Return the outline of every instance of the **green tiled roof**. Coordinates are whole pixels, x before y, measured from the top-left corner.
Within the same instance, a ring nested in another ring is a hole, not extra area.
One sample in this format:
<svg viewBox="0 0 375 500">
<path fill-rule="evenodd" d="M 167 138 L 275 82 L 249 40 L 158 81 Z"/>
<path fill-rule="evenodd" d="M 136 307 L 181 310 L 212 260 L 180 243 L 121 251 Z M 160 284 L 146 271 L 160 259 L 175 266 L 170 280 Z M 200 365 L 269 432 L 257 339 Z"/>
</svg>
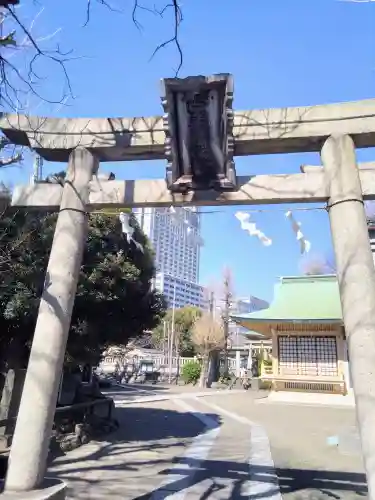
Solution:
<svg viewBox="0 0 375 500">
<path fill-rule="evenodd" d="M 281 281 L 275 287 L 275 296 L 273 301 L 269 308 L 259 311 L 242 315 L 232 316 L 232 319 L 246 327 L 251 328 L 251 322 L 264 322 L 268 321 L 272 322 L 301 321 L 317 322 L 321 321 L 326 322 L 330 321 L 334 322 L 338 322 L 342 321 L 342 314 L 338 284 L 336 276 L 330 275 L 323 276 L 307 276 L 289 277 L 281 278 Z"/>
</svg>

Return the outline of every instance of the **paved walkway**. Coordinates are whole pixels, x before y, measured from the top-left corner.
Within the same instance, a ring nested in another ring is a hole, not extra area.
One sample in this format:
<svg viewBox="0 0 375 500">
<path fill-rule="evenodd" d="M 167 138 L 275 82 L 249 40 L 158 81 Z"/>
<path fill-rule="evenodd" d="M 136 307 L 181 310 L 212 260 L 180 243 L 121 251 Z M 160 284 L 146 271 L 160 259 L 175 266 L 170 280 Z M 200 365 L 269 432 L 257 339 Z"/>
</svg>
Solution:
<svg viewBox="0 0 375 500">
<path fill-rule="evenodd" d="M 351 409 L 299 407 L 287 405 L 259 405 L 251 392 L 237 391 L 211 392 L 207 396 L 195 389 L 174 387 L 169 389 L 142 387 L 141 391 L 116 388 L 113 392 L 116 400 L 117 416 L 121 425 L 120 430 L 101 441 L 93 442 L 57 459 L 49 472 L 66 480 L 69 485 L 69 499 L 157 500 L 229 499 L 308 500 L 355 500 L 366 498 L 366 491 L 354 424 L 354 413 Z M 147 401 L 152 397 L 158 400 Z"/>
<path fill-rule="evenodd" d="M 267 399 L 267 403 L 274 404 L 280 403 L 287 404 L 287 403 L 301 405 L 301 404 L 317 406 L 321 405 L 330 406 L 330 407 L 335 406 L 355 407 L 355 401 L 353 393 L 344 396 L 340 394 L 309 393 L 280 391 L 278 392 L 272 392 Z"/>
</svg>

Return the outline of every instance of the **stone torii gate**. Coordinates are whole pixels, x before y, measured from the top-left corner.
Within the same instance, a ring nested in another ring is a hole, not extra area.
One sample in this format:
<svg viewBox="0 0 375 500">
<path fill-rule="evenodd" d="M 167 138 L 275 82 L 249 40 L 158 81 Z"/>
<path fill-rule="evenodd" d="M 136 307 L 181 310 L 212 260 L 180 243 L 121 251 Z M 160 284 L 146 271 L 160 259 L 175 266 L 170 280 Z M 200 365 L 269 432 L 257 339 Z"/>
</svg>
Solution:
<svg viewBox="0 0 375 500">
<path fill-rule="evenodd" d="M 14 492 L 22 492 L 23 499 L 42 486 L 60 378 L 87 228 L 88 212 L 102 208 L 186 205 L 238 205 L 327 202 L 335 251 L 345 328 L 347 334 L 358 420 L 370 499 L 375 500 L 375 270 L 369 243 L 363 200 L 375 200 L 375 169 L 372 163 L 357 167 L 355 148 L 375 147 L 375 100 L 307 107 L 243 111 L 232 111 L 233 84 L 229 74 L 210 77 L 192 77 L 182 80 L 164 80 L 162 100 L 167 115 L 145 118 L 67 119 L 4 115 L 0 119 L 0 128 L 13 143 L 30 147 L 47 160 L 69 162 L 65 186 L 43 182 L 28 186 L 17 186 L 9 203 L 15 208 L 59 210 L 58 218 L 18 417 L 11 451 L 4 498 Z M 305 168 L 298 174 L 264 175 L 236 178 L 233 157 L 237 156 L 320 151 L 323 167 Z M 100 161 L 163 159 L 168 159 L 166 180 L 101 180 L 96 175 Z M 52 498 L 46 486 L 42 498 Z"/>
</svg>

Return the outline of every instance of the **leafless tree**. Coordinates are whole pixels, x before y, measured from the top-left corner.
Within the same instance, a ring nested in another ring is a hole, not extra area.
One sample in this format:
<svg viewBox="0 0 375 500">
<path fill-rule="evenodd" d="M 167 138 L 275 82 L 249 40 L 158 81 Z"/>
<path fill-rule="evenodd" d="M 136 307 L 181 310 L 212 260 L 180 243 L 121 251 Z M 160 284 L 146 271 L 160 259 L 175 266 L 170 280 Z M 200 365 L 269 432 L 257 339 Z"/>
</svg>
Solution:
<svg viewBox="0 0 375 500">
<path fill-rule="evenodd" d="M 30 101 L 45 102 L 51 104 L 64 104 L 74 96 L 68 72 L 67 63 L 75 58 L 71 50 L 63 50 L 56 39 L 62 28 L 57 28 L 53 33 L 45 34 L 39 34 L 39 28 L 43 15 L 43 7 L 34 0 L 1 0 L 0 5 L 0 111 L 28 113 L 30 106 Z M 177 77 L 183 63 L 183 55 L 179 40 L 179 28 L 183 19 L 182 12 L 178 0 L 174 0 L 158 2 L 147 0 L 133 0 L 132 19 L 137 29 L 142 31 L 142 25 L 140 19 L 142 13 L 163 18 L 170 15 L 172 20 L 171 36 L 157 46 L 151 56 L 151 59 L 162 49 L 171 44 L 175 45 L 178 53 L 179 61 L 175 72 Z M 0 168 L 10 166 L 19 163 L 23 159 L 22 151 L 14 146 L 5 137 L 0 137 Z M 42 89 L 42 84 L 48 78 L 49 74 L 42 74 L 41 63 L 48 63 L 48 71 L 60 72 L 62 79 L 61 92 L 51 97 L 50 87 L 47 94 Z M 92 13 L 93 3 L 117 13 L 122 12 L 106 0 L 88 0 L 77 5 L 86 5 L 86 15 L 84 26 L 89 23 Z M 31 4 L 36 6 L 34 18 L 27 19 L 22 8 L 25 3 Z M 125 5 L 125 0 L 117 0 L 121 4 Z"/>
<path fill-rule="evenodd" d="M 28 3 L 39 7 L 40 3 L 33 0 L 0 0 L 0 109 L 18 112 L 25 109 L 31 96 L 50 103 L 56 104 L 64 102 L 68 98 L 74 97 L 66 63 L 74 58 L 71 48 L 63 50 L 55 40 L 62 28 L 57 28 L 53 33 L 41 35 L 37 34 L 38 28 L 42 18 L 44 9 L 35 10 L 35 16 L 31 19 L 27 19 L 23 14 L 22 5 Z M 181 7 L 178 0 L 157 1 L 153 0 L 134 0 L 131 13 L 133 22 L 138 30 L 143 30 L 140 18 L 143 13 L 161 18 L 171 15 L 172 24 L 170 36 L 156 47 L 151 57 L 155 56 L 160 50 L 171 44 L 175 45 L 178 51 L 179 61 L 176 72 L 176 76 L 183 65 L 183 55 L 179 39 L 179 28 L 183 19 Z M 63 78 L 62 93 L 53 98 L 48 98 L 40 92 L 39 84 L 49 75 L 40 75 L 40 61 L 47 61 L 55 66 L 54 71 L 60 71 Z M 121 8 L 129 5 L 128 0 L 117 0 L 120 8 L 115 7 L 110 0 L 86 0 L 86 5 L 83 1 L 77 3 L 77 8 L 86 6 L 86 16 L 83 26 L 87 25 L 91 19 L 93 6 L 96 4 L 116 13 L 122 13 Z"/>
<path fill-rule="evenodd" d="M 205 288 L 206 297 L 208 304 L 208 308 L 214 319 L 222 322 L 222 324 L 224 339 L 223 347 L 224 353 L 224 367 L 223 371 L 224 375 L 228 374 L 228 343 L 230 334 L 229 330 L 230 318 L 230 311 L 232 303 L 234 285 L 233 274 L 231 268 L 227 266 L 223 269 L 221 280 L 217 281 L 211 278 L 210 284 Z M 217 372 L 219 369 L 219 353 L 216 351 L 212 357 L 217 357 Z"/>
<path fill-rule="evenodd" d="M 34 0 L 1 0 L 0 5 L 0 111 L 27 113 L 31 100 L 56 104 L 62 104 L 74 97 L 66 63 L 75 58 L 70 49 L 65 52 L 55 40 L 62 28 L 57 28 L 53 33 L 45 34 L 39 34 L 39 27 L 43 14 L 43 6 L 38 10 L 39 3 Z M 141 14 L 152 15 L 161 18 L 171 15 L 172 24 L 170 36 L 156 47 L 151 57 L 155 56 L 160 50 L 171 44 L 175 44 L 178 54 L 179 61 L 175 72 L 177 77 L 183 63 L 183 55 L 179 40 L 179 28 L 183 19 L 182 12 L 178 0 L 171 0 L 158 2 L 154 0 L 133 0 L 132 19 L 137 29 L 142 31 Z M 48 96 L 42 91 L 41 84 L 48 78 L 49 74 L 42 74 L 40 62 L 49 62 L 49 71 L 60 72 L 62 76 L 61 93 L 51 97 L 48 88 Z M 22 160 L 22 152 L 11 144 L 4 138 L 0 138 L 0 150 L 3 154 L 0 158 L 0 168 L 18 163 Z M 86 16 L 84 26 L 88 24 L 91 18 L 93 5 L 96 4 L 117 13 L 122 11 L 106 0 L 86 0 L 86 4 L 80 1 L 77 5 L 86 8 Z M 27 19 L 22 8 L 25 3 L 37 6 L 33 19 Z M 128 6 L 128 0 L 116 0 L 121 6 Z"/>
<path fill-rule="evenodd" d="M 49 34 L 39 34 L 39 25 L 43 16 L 43 8 L 34 2 L 36 8 L 32 18 L 27 18 L 24 12 L 22 2 L 14 0 L 2 0 L 0 4 L 0 111 L 19 113 L 27 113 L 32 103 L 48 102 L 54 104 L 63 104 L 73 95 L 66 64 L 72 57 L 70 52 L 64 52 L 55 40 L 60 28 Z M 61 94 L 49 98 L 41 89 L 41 85 L 48 76 L 42 73 L 40 62 L 50 62 L 49 70 L 60 71 L 63 77 Z M 16 147 L 5 137 L 0 137 L 0 168 L 20 163 L 23 157 L 22 151 Z"/>
<path fill-rule="evenodd" d="M 204 295 L 205 309 L 210 312 L 213 317 L 216 317 L 217 300 L 220 294 L 220 288 L 218 284 L 215 280 L 211 279 L 208 284 L 204 286 Z"/>
<path fill-rule="evenodd" d="M 228 373 L 228 347 L 229 333 L 230 311 L 233 295 L 233 275 L 231 270 L 229 267 L 225 267 L 223 273 L 223 306 L 222 315 L 224 338 L 224 375 L 226 376 Z"/>
<path fill-rule="evenodd" d="M 315 255 L 310 255 L 305 258 L 301 261 L 301 270 L 304 275 L 318 275 L 335 274 L 335 265 L 334 261 L 321 254 L 313 254 Z"/>
<path fill-rule="evenodd" d="M 209 370 L 209 366 L 212 358 L 212 354 L 220 350 L 224 347 L 225 340 L 222 326 L 219 322 L 215 320 L 209 312 L 206 312 L 199 318 L 195 322 L 192 335 L 192 341 L 198 351 L 202 357 L 202 370 L 200 382 L 201 387 L 205 386 L 207 382 Z"/>
<path fill-rule="evenodd" d="M 7 111 L 17 112 L 25 111 L 28 107 L 32 98 L 54 104 L 62 103 L 69 97 L 73 97 L 73 94 L 66 65 L 69 60 L 73 59 L 71 50 L 65 52 L 55 40 L 61 29 L 57 28 L 53 33 L 37 35 L 39 25 L 43 15 L 43 7 L 39 8 L 31 20 L 23 16 L 22 0 L 19 5 L 14 5 L 14 2 L 1 2 L 0 13 L 0 108 Z M 49 66 L 49 70 L 60 71 L 63 79 L 61 94 L 51 98 L 41 93 L 40 86 L 44 79 L 49 76 L 41 73 L 40 63 L 48 61 L 54 65 Z"/>
</svg>

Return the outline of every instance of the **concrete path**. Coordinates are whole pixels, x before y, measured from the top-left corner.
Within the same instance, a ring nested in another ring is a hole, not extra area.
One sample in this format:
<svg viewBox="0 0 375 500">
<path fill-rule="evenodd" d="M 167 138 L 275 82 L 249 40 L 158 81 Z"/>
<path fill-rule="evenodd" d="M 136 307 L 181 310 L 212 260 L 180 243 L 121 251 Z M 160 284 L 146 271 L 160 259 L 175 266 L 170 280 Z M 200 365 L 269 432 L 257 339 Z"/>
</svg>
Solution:
<svg viewBox="0 0 375 500">
<path fill-rule="evenodd" d="M 298 392 L 278 391 L 280 392 L 271 392 L 268 397 L 261 401 L 262 403 L 273 404 L 288 404 L 301 405 L 318 406 L 322 405 L 331 407 L 340 406 L 355 408 L 355 403 L 354 394 L 352 393 L 344 396 L 340 394 L 309 393 Z"/>
<path fill-rule="evenodd" d="M 158 500 L 228 499 L 309 500 L 356 500 L 365 498 L 366 492 L 360 454 L 355 442 L 354 413 L 350 410 L 298 407 L 287 405 L 258 405 L 253 394 L 242 391 L 210 392 L 210 397 L 189 388 L 136 388 L 124 390 L 120 387 L 112 391 L 116 400 L 117 416 L 121 424 L 120 430 L 101 441 L 93 442 L 57 459 L 50 470 L 51 474 L 64 478 L 69 484 L 69 499 Z M 340 436 L 339 445 L 331 445 L 328 437 Z"/>
<path fill-rule="evenodd" d="M 234 419 L 245 418 L 261 424 L 268 438 L 283 500 L 357 500 L 367 498 L 367 492 L 358 435 L 355 423 L 355 413 L 353 409 L 332 407 L 281 405 L 260 405 L 258 401 L 232 395 L 222 398 L 215 396 L 198 400 L 204 407 L 219 412 L 219 407 L 226 417 Z M 258 468 L 253 460 L 249 470 Z M 266 496 L 252 497 L 248 498 L 270 498 Z M 261 479 L 265 480 L 263 474 Z"/>
</svg>

